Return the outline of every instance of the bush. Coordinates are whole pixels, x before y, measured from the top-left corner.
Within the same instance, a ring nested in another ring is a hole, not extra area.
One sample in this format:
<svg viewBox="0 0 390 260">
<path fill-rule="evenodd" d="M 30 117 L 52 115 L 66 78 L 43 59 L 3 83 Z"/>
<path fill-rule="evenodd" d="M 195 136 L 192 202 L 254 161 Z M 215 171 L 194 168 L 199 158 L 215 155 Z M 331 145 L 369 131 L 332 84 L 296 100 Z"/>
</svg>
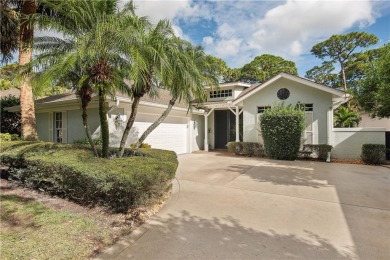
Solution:
<svg viewBox="0 0 390 260">
<path fill-rule="evenodd" d="M 149 149 L 151 148 L 151 145 L 146 143 L 142 143 L 140 148 Z M 136 143 L 132 144 L 131 143 L 130 148 L 134 149 L 136 144 L 134 144 Z"/>
<path fill-rule="evenodd" d="M 363 144 L 361 157 L 364 163 L 369 164 L 380 164 L 384 162 L 386 154 L 386 149 L 385 145 L 379 144 Z"/>
<path fill-rule="evenodd" d="M 283 103 L 270 109 L 265 110 L 261 117 L 261 121 L 260 125 L 264 142 L 265 153 L 271 158 L 285 160 L 295 160 L 298 156 L 300 146 L 301 136 L 304 129 L 305 117 L 304 111 L 297 109 L 295 109 L 292 105 L 285 107 Z"/>
<path fill-rule="evenodd" d="M 307 155 L 310 155 L 311 153 L 315 153 L 318 159 L 324 161 L 328 160 L 327 159 L 328 152 L 331 152 L 332 148 L 332 146 L 331 145 L 323 144 L 306 144 L 308 145 L 303 145 L 303 154 L 304 154 L 308 157 Z"/>
<path fill-rule="evenodd" d="M 21 137 L 17 134 L 1 133 L 0 134 L 0 141 L 3 142 L 8 141 L 12 141 L 21 140 Z"/>
<path fill-rule="evenodd" d="M 20 105 L 20 99 L 17 97 L 10 95 L 9 96 L 1 97 L 0 104 L 1 109 L 0 113 L 1 115 L 0 128 L 0 132 L 2 133 L 6 133 L 15 134 L 19 136 L 21 135 L 21 118 L 20 113 L 9 112 L 5 110 L 4 109 L 4 108 L 13 106 Z"/>
<path fill-rule="evenodd" d="M 261 144 L 253 142 L 230 142 L 226 145 L 227 147 L 228 152 L 234 153 L 237 155 L 255 156 L 264 156 L 264 152 L 263 147 Z"/>
<path fill-rule="evenodd" d="M 90 145 L 88 138 L 83 138 L 81 139 L 75 140 L 74 139 L 73 144 L 82 145 Z M 97 145 L 102 145 L 102 140 L 100 139 L 93 139 L 94 144 Z"/>
<path fill-rule="evenodd" d="M 56 195 L 67 198 L 84 205 L 100 205 L 116 212 L 125 212 L 131 208 L 151 205 L 170 189 L 178 163 L 175 152 L 153 149 L 141 149 L 142 153 L 148 155 L 144 157 L 136 156 L 118 159 L 108 159 L 96 158 L 88 148 L 65 144 L 29 142 L 3 142 L 0 150 L 0 158 L 2 163 L 10 167 L 6 177 L 26 187 L 43 190 Z"/>
</svg>

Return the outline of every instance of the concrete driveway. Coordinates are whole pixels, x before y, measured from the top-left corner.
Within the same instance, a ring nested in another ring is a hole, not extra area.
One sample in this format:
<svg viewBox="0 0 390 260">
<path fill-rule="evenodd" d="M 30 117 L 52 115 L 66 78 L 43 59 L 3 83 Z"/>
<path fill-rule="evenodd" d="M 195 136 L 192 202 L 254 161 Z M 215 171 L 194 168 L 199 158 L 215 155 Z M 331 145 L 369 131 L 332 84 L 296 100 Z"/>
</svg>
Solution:
<svg viewBox="0 0 390 260">
<path fill-rule="evenodd" d="M 101 254 L 97 259 L 269 259 L 390 259 L 390 169 L 382 167 L 299 161 L 290 162 L 230 156 L 223 153 L 213 152 L 207 153 L 203 152 L 178 156 L 180 163 L 172 195 L 169 201 L 159 213 L 138 229 Z"/>
</svg>

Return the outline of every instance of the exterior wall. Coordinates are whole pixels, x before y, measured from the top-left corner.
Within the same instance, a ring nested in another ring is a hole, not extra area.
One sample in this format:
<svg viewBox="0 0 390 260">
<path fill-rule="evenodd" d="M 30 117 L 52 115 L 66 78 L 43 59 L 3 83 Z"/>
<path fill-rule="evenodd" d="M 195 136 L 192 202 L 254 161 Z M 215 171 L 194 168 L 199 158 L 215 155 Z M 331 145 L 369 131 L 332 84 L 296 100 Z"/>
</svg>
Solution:
<svg viewBox="0 0 390 260">
<path fill-rule="evenodd" d="M 244 87 L 239 86 L 235 86 L 233 91 L 233 95 L 234 99 L 238 97 L 244 89 Z"/>
<path fill-rule="evenodd" d="M 312 88 L 302 84 L 285 79 L 281 79 L 268 86 L 264 89 L 249 97 L 243 101 L 243 106 L 244 110 L 243 115 L 243 120 L 244 124 L 243 129 L 243 138 L 244 142 L 258 142 L 258 132 L 256 128 L 257 112 L 257 106 L 273 106 L 282 102 L 277 97 L 277 91 L 281 88 L 286 88 L 290 91 L 290 95 L 288 99 L 283 102 L 287 105 L 290 104 L 296 105 L 299 101 L 302 104 L 313 104 L 313 144 L 326 144 L 328 135 L 327 126 L 327 114 L 332 104 L 332 95 L 323 91 Z"/>
<path fill-rule="evenodd" d="M 203 116 L 198 116 L 197 124 L 191 124 L 191 116 L 187 110 L 172 110 L 169 115 L 160 126 L 159 126 L 146 138 L 145 142 L 151 144 L 153 148 L 173 150 L 179 153 L 188 153 L 193 146 L 195 150 L 203 149 L 204 135 L 204 121 Z M 46 108 L 42 109 L 36 113 L 37 121 L 37 129 L 41 140 L 45 141 L 49 141 L 53 140 L 53 121 L 53 112 L 63 112 L 63 142 L 72 143 L 76 140 L 86 138 L 85 131 L 82 123 L 81 112 L 78 105 L 71 105 L 69 106 L 60 106 L 52 108 Z M 136 119 L 126 144 L 128 146 L 137 141 L 141 134 L 154 122 L 160 117 L 165 108 L 161 107 L 152 107 L 144 105 L 140 105 Z M 125 127 L 131 111 L 131 104 L 121 103 L 119 107 L 114 109 L 108 113 L 108 118 L 110 134 L 110 145 L 114 147 L 118 147 Z M 98 107 L 88 109 L 88 120 L 92 137 L 97 139 L 100 135 L 100 124 Z M 197 127 L 193 130 L 189 130 L 190 126 Z"/>
<path fill-rule="evenodd" d="M 36 113 L 37 132 L 38 132 L 39 139 L 42 141 L 46 141 L 46 142 L 50 140 L 49 135 L 49 113 L 47 112 L 45 113 Z"/>
<path fill-rule="evenodd" d="M 361 149 L 363 144 L 385 144 L 385 128 L 337 128 L 333 130 L 332 137 L 332 142 L 333 148 L 331 154 L 331 158 L 344 158 L 359 159 L 361 154 Z"/>
<path fill-rule="evenodd" d="M 362 119 L 359 125 L 359 127 L 383 127 L 387 130 L 385 131 L 390 131 L 390 118 L 384 118 L 380 119 L 376 117 L 377 118 L 370 118 L 368 114 L 364 113 L 365 114 L 361 114 L 361 119 Z"/>
<path fill-rule="evenodd" d="M 192 143 L 192 151 L 204 150 L 204 129 L 205 125 L 204 124 L 204 116 L 202 115 L 193 115 L 191 121 L 191 125 L 190 125 L 192 133 L 192 137 L 191 135 L 190 140 Z"/>
<path fill-rule="evenodd" d="M 68 137 L 68 143 L 73 143 L 74 141 L 86 138 L 85 130 L 83 126 L 82 118 L 81 116 L 82 112 L 79 108 L 79 110 L 69 110 L 67 111 L 68 123 L 68 132 L 67 130 Z M 99 115 L 97 109 L 87 109 L 88 118 L 88 122 L 91 133 L 92 134 L 94 134 L 98 129 L 100 125 Z"/>
</svg>

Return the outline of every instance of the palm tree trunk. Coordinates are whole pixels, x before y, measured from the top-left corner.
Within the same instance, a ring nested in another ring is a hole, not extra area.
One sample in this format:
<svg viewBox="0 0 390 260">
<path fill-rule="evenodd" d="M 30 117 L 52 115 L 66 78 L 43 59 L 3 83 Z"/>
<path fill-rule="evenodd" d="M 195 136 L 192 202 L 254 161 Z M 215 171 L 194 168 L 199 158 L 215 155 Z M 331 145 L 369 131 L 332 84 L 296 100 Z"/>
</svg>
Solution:
<svg viewBox="0 0 390 260">
<path fill-rule="evenodd" d="M 92 150 L 93 151 L 95 156 L 98 157 L 99 157 L 99 155 L 96 149 L 96 147 L 92 138 L 89 127 L 88 120 L 87 108 L 87 104 L 82 104 L 82 117 L 84 129 Z"/>
<path fill-rule="evenodd" d="M 145 140 L 150 133 L 154 130 L 163 122 L 170 112 L 175 104 L 177 98 L 172 98 L 169 102 L 169 104 L 165 111 L 162 114 L 159 119 L 155 121 L 152 125 L 149 126 L 141 136 L 137 142 L 135 148 L 135 149 L 139 149 L 139 148 Z"/>
<path fill-rule="evenodd" d="M 128 121 L 126 125 L 126 127 L 122 136 L 118 153 L 118 157 L 121 158 L 123 155 L 125 146 L 130 130 L 132 127 L 135 121 L 135 119 L 137 112 L 139 103 L 142 96 L 140 95 L 135 95 L 133 100 L 131 113 Z"/>
<path fill-rule="evenodd" d="M 131 113 L 125 129 L 121 140 L 120 145 L 117 156 L 120 158 L 123 157 L 125 145 L 129 134 L 132 127 L 135 121 L 136 116 L 140 100 L 146 93 L 149 93 L 153 85 L 152 78 L 153 80 L 153 69 L 151 68 L 150 67 L 147 73 L 147 80 L 146 85 L 144 89 L 136 93 L 134 93 L 134 100 L 133 100 Z"/>
<path fill-rule="evenodd" d="M 20 102 L 22 125 L 22 137 L 25 139 L 34 140 L 38 140 L 36 128 L 36 123 L 34 101 L 32 90 L 29 80 L 29 76 L 27 76 L 22 79 L 20 86 Z M 24 0 L 21 11 L 22 15 L 19 36 L 19 65 L 23 66 L 31 61 L 32 55 L 32 51 L 34 30 L 33 25 L 28 24 L 28 19 L 27 15 L 35 14 L 37 7 L 37 1 L 33 0 Z"/>
<path fill-rule="evenodd" d="M 106 97 L 105 92 L 101 87 L 99 90 L 99 112 L 101 128 L 102 148 L 102 157 L 104 158 L 108 158 L 109 156 L 109 127 L 107 117 Z"/>
</svg>

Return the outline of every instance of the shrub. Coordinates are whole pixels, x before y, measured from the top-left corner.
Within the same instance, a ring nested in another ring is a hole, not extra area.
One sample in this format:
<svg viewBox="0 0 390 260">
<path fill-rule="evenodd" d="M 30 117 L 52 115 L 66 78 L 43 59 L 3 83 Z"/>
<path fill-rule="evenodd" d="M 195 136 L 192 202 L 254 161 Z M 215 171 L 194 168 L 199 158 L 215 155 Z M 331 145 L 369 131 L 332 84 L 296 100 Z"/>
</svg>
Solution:
<svg viewBox="0 0 390 260">
<path fill-rule="evenodd" d="M 230 142 L 226 145 L 227 147 L 228 152 L 234 153 L 237 155 L 256 156 L 264 156 L 264 152 L 263 147 L 261 144 L 253 142 Z"/>
<path fill-rule="evenodd" d="M 300 146 L 301 136 L 304 129 L 305 118 L 304 111 L 297 109 L 295 109 L 292 105 L 285 107 L 283 103 L 270 109 L 265 110 L 261 117 L 261 121 L 260 125 L 264 142 L 265 153 L 271 158 L 285 160 L 295 160 L 298 156 Z"/>
<path fill-rule="evenodd" d="M 15 106 L 20 104 L 20 99 L 17 97 L 10 95 L 9 96 L 1 97 L 0 104 L 1 109 L 0 113 L 1 115 L 0 128 L 0 132 L 2 133 L 6 133 L 15 134 L 20 136 L 21 134 L 21 118 L 20 113 L 9 112 L 3 109 L 5 108 Z"/>
<path fill-rule="evenodd" d="M 146 143 L 142 143 L 140 148 L 149 149 L 151 148 L 151 145 Z M 135 145 L 137 144 L 133 143 L 135 144 L 131 144 L 130 147 L 131 148 L 135 148 Z"/>
<path fill-rule="evenodd" d="M 318 159 L 324 161 L 328 160 L 327 159 L 328 152 L 331 152 L 332 148 L 332 146 L 331 145 L 323 144 L 306 144 L 308 145 L 303 145 L 303 154 L 307 156 L 307 157 L 310 156 L 309 152 L 311 153 L 315 153 Z"/>
<path fill-rule="evenodd" d="M 30 142 L 3 142 L 0 151 L 1 162 L 9 167 L 8 178 L 26 187 L 44 190 L 52 194 L 67 198 L 84 205 L 100 205 L 116 212 L 125 212 L 131 208 L 149 205 L 159 199 L 169 190 L 178 164 L 176 154 L 170 151 L 151 149 L 141 149 L 141 153 L 149 155 L 144 157 L 136 156 L 118 159 L 104 159 L 94 157 L 92 152 L 86 147 L 63 144 Z"/>
<path fill-rule="evenodd" d="M 361 157 L 364 163 L 369 164 L 382 164 L 385 159 L 386 152 L 386 148 L 385 145 L 379 144 L 363 144 Z"/>
<path fill-rule="evenodd" d="M 90 145 L 88 138 L 82 138 L 80 139 L 75 140 L 74 139 L 73 144 L 82 145 Z M 102 145 L 102 140 L 100 139 L 93 139 L 94 144 L 97 145 Z"/>
<path fill-rule="evenodd" d="M 12 141 L 21 140 L 21 137 L 17 134 L 4 133 L 0 133 L 0 141 L 3 142 L 8 141 Z"/>
</svg>

